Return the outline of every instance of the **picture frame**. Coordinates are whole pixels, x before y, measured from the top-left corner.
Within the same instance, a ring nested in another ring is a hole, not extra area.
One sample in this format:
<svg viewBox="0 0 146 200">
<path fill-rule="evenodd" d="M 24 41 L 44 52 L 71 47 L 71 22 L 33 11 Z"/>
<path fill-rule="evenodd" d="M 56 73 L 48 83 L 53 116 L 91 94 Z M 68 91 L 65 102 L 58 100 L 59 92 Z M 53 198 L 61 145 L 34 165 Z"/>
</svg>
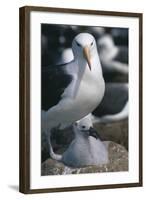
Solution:
<svg viewBox="0 0 146 200">
<path fill-rule="evenodd" d="M 142 22 L 142 13 L 119 12 L 111 11 L 82 10 L 78 9 L 57 8 L 26 6 L 20 8 L 20 27 L 20 76 L 19 74 L 20 82 L 20 119 L 19 150 L 20 170 L 19 191 L 26 194 L 38 193 L 55 192 L 90 190 L 131 187 L 138 187 L 142 186 Z M 72 175 L 52 176 L 41 176 L 39 163 L 41 158 L 40 154 L 41 150 L 41 136 L 40 138 L 41 133 L 40 129 L 41 123 L 40 115 L 41 110 L 40 105 L 40 100 L 38 101 L 35 95 L 40 95 L 40 88 L 41 58 L 41 51 L 38 47 L 40 48 L 41 40 L 41 23 L 48 24 L 63 24 L 67 25 L 88 26 L 118 27 L 122 28 L 126 27 L 129 31 L 128 46 L 129 44 L 129 98 L 130 102 L 129 121 L 129 150 L 129 168 L 127 172 L 123 172 L 124 174 L 116 172 L 108 173 L 104 178 L 101 173 L 96 180 L 93 180 L 93 174 Z M 133 62 L 137 63 L 133 67 L 133 72 L 131 69 Z M 34 62 L 34 58 L 38 58 L 39 56 L 39 60 Z M 37 66 L 35 69 L 34 65 L 37 61 Z M 132 157 L 134 153 L 136 157 Z M 34 134 L 35 131 L 39 133 Z M 35 93 L 39 90 L 38 94 Z"/>
</svg>

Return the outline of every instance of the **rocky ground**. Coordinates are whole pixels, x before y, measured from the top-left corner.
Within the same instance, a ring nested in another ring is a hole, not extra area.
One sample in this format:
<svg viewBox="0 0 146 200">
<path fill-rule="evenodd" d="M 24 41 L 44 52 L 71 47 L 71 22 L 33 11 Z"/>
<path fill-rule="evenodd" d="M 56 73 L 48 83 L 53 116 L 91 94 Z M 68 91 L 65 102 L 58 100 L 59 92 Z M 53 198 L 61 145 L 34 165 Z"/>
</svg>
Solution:
<svg viewBox="0 0 146 200">
<path fill-rule="evenodd" d="M 124 120 L 122 121 L 111 123 L 102 124 L 104 123 L 97 124 L 99 123 L 95 124 L 94 125 L 94 129 L 95 127 L 98 132 L 102 140 L 109 141 L 113 141 L 117 143 L 123 145 L 128 151 L 128 120 Z"/>
<path fill-rule="evenodd" d="M 109 159 L 109 163 L 104 165 L 98 166 L 90 166 L 82 168 L 73 168 L 66 166 L 62 163 L 51 159 L 50 157 L 49 159 L 49 153 L 48 148 L 47 139 L 44 134 L 43 136 L 42 134 L 42 161 L 41 174 L 44 175 L 70 174 L 89 173 L 104 172 L 108 172 L 127 171 L 128 169 L 128 122 L 129 121 L 125 120 L 124 121 L 112 123 L 104 124 L 94 124 L 94 128 L 98 131 L 98 133 L 103 141 L 108 145 Z M 63 153 L 73 139 L 74 138 L 74 134 L 71 128 L 69 128 L 63 131 L 53 129 L 52 139 L 51 137 L 54 150 L 56 153 L 61 154 Z"/>
<path fill-rule="evenodd" d="M 42 168 L 41 174 L 44 175 L 60 175 L 71 174 L 88 173 L 107 172 L 127 171 L 128 171 L 128 153 L 125 147 L 114 142 L 104 142 L 108 145 L 109 159 L 109 163 L 107 164 L 102 165 L 98 166 L 89 166 L 81 168 L 73 168 L 66 166 L 62 163 L 51 159 L 51 158 L 48 159 L 42 163 Z"/>
</svg>

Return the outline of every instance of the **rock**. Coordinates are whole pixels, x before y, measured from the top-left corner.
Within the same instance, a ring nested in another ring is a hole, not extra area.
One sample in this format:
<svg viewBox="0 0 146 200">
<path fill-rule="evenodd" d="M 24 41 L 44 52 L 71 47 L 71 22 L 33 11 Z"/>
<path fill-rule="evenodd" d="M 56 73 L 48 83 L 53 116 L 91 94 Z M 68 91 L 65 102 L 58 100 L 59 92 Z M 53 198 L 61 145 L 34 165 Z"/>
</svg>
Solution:
<svg viewBox="0 0 146 200">
<path fill-rule="evenodd" d="M 128 149 L 128 120 L 122 120 L 122 121 L 111 123 L 105 123 L 97 124 L 99 123 L 94 124 L 94 128 L 96 129 L 100 136 L 103 141 L 112 141 L 122 145 L 127 149 Z"/>
<path fill-rule="evenodd" d="M 42 176 L 47 175 L 56 175 L 75 174 L 88 173 L 107 172 L 113 172 L 124 171 L 128 171 L 128 153 L 126 149 L 123 146 L 113 142 L 106 142 L 104 143 L 108 146 L 109 158 L 109 163 L 107 164 L 96 166 L 89 166 L 81 168 L 73 168 L 66 166 L 62 163 L 55 160 L 53 160 L 50 158 L 43 162 L 41 168 L 41 174 Z"/>
</svg>

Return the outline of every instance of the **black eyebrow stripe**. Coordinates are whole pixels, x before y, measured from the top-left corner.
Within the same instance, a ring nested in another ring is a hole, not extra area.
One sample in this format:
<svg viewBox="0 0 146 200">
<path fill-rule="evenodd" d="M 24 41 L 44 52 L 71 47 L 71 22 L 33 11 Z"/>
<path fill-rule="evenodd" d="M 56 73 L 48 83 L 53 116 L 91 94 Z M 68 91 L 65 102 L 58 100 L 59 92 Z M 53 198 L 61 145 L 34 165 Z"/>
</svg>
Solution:
<svg viewBox="0 0 146 200">
<path fill-rule="evenodd" d="M 91 46 L 93 44 L 94 40 L 91 42 Z"/>
<path fill-rule="evenodd" d="M 76 40 L 76 44 L 79 46 L 82 46 L 77 42 Z"/>
</svg>

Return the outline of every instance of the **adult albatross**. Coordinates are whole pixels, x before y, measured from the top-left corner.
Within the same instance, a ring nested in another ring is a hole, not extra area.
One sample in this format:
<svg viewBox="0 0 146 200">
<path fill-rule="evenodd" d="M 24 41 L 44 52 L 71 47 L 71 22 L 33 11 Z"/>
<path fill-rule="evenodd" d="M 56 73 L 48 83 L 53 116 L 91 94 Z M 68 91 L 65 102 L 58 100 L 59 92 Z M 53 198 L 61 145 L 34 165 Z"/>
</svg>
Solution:
<svg viewBox="0 0 146 200">
<path fill-rule="evenodd" d="M 46 133 L 48 138 L 49 149 L 51 158 L 58 160 L 60 160 L 61 156 L 54 153 L 53 149 L 51 145 L 51 140 L 50 138 L 51 134 L 51 130 L 56 127 L 62 129 L 70 125 L 76 121 L 84 117 L 90 113 L 98 106 L 102 99 L 104 94 L 105 86 L 100 62 L 95 40 L 91 34 L 87 33 L 79 33 L 73 40 L 72 44 L 72 48 L 74 56 L 74 60 L 64 65 L 58 66 L 47 67 L 43 67 L 42 72 L 41 88 L 42 102 L 42 118 L 42 131 Z"/>
</svg>

